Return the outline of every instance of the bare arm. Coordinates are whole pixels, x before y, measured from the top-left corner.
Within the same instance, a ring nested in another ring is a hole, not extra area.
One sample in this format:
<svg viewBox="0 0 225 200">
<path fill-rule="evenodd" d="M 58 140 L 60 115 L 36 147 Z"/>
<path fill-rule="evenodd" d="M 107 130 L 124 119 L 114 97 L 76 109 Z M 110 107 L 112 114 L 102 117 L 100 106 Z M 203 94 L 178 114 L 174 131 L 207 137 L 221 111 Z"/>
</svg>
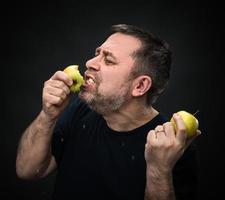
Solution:
<svg viewBox="0 0 225 200">
<path fill-rule="evenodd" d="M 162 174 L 153 169 L 149 168 L 148 167 L 146 175 L 147 179 L 146 181 L 145 196 L 145 200 L 174 200 L 176 199 L 175 196 L 173 184 L 172 179 L 172 172 L 167 174 Z"/>
<path fill-rule="evenodd" d="M 49 120 L 45 113 L 42 110 L 39 115 L 25 131 L 21 138 L 18 148 L 16 167 L 17 173 L 19 177 L 28 179 L 40 177 L 47 173 L 45 172 L 50 171 L 48 168 L 50 165 L 51 171 L 56 167 L 53 159 L 51 153 L 51 141 L 53 129 L 55 124 L 55 120 Z"/>
<path fill-rule="evenodd" d="M 151 130 L 148 135 L 147 140 L 145 151 L 145 157 L 147 166 L 146 171 L 146 181 L 145 196 L 145 200 L 174 200 L 176 199 L 174 190 L 172 172 L 174 166 L 177 161 L 183 154 L 185 150 L 189 145 L 200 133 L 199 130 L 196 135 L 191 138 L 187 138 L 185 126 L 180 116 L 178 115 L 174 115 L 174 119 L 178 128 L 176 134 L 171 123 L 167 122 L 161 126 L 157 126 L 155 130 Z"/>
<path fill-rule="evenodd" d="M 56 168 L 56 163 L 52 155 L 51 148 L 51 142 L 52 136 L 56 121 L 58 117 L 67 105 L 69 101 L 69 95 L 70 91 L 68 86 L 72 84 L 72 82 L 64 72 L 57 72 L 47 81 L 45 83 L 43 91 L 43 109 L 37 117 L 25 131 L 22 136 L 19 143 L 16 162 L 16 169 L 18 177 L 26 179 L 30 179 L 42 177 L 48 174 Z"/>
</svg>

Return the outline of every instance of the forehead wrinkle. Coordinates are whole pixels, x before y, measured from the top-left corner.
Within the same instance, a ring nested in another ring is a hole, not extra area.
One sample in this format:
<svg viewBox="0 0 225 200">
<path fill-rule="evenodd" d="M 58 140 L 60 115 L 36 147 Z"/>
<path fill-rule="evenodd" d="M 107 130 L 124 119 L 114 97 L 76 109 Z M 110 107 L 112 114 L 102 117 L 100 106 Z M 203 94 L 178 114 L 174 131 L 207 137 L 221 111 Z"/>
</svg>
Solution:
<svg viewBox="0 0 225 200">
<path fill-rule="evenodd" d="M 111 52 L 108 50 L 103 50 L 105 49 L 101 50 L 103 49 L 101 47 L 97 47 L 96 50 L 96 52 L 100 52 L 102 50 L 103 54 L 109 56 L 110 56 L 115 59 L 117 59 L 115 55 Z"/>
</svg>

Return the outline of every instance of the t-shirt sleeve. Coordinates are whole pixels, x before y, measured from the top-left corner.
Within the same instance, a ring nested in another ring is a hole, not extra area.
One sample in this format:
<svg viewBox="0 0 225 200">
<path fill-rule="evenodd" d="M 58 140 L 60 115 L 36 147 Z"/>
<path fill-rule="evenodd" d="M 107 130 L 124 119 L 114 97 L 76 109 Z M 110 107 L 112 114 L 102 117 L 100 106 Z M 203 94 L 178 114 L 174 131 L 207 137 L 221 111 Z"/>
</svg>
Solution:
<svg viewBox="0 0 225 200">
<path fill-rule="evenodd" d="M 86 106 L 79 98 L 75 98 L 65 110 L 61 115 L 57 121 L 54 129 L 52 141 L 52 154 L 55 158 L 57 165 L 59 166 L 63 153 L 65 144 L 68 139 L 71 129 L 73 124 L 78 122 L 78 118 L 79 119 L 83 109 L 85 109 L 85 105 Z"/>
<path fill-rule="evenodd" d="M 175 166 L 173 172 L 173 180 L 176 197 L 177 200 L 193 200 L 197 199 L 198 181 L 198 165 L 197 148 L 196 144 L 192 143 L 186 150 L 183 155 L 178 161 Z"/>
</svg>

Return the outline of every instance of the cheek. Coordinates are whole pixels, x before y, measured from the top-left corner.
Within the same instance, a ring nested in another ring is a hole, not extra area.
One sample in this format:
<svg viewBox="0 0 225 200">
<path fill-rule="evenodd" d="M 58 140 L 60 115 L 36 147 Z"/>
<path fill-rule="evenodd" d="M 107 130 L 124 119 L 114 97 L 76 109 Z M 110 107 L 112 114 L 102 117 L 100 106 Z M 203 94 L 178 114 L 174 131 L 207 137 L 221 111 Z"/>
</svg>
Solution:
<svg viewBox="0 0 225 200">
<path fill-rule="evenodd" d="M 129 81 L 125 81 L 124 79 L 110 78 L 106 80 L 99 85 L 98 91 L 103 94 L 108 95 L 106 94 L 111 95 L 121 95 L 125 93 L 129 92 L 130 88 Z"/>
<path fill-rule="evenodd" d="M 99 90 L 104 91 L 108 91 L 113 89 L 114 87 L 114 89 L 118 87 L 118 81 L 114 81 L 116 80 L 113 78 L 104 78 L 99 85 Z"/>
<path fill-rule="evenodd" d="M 122 88 L 127 87 L 129 83 L 128 78 L 130 77 L 127 77 L 128 72 L 122 71 L 123 70 L 118 71 L 114 71 L 110 70 L 112 71 L 105 71 L 101 73 L 101 80 L 99 86 L 99 91 L 103 91 L 109 93 L 121 90 Z"/>
<path fill-rule="evenodd" d="M 121 80 L 118 79 L 113 76 L 109 77 L 105 78 L 107 77 L 102 78 L 102 80 L 100 84 L 99 85 L 98 90 L 100 93 L 109 94 L 115 93 L 115 91 L 118 91 L 121 87 Z"/>
</svg>

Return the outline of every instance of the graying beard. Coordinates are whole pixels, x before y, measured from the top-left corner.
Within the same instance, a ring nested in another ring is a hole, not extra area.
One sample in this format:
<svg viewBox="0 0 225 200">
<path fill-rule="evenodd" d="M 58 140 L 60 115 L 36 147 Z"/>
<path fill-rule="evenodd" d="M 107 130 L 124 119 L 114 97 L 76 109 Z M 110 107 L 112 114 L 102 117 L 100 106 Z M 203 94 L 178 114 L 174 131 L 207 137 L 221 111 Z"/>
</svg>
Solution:
<svg viewBox="0 0 225 200">
<path fill-rule="evenodd" d="M 119 99 L 117 96 L 113 96 L 106 98 L 104 96 L 97 94 L 95 99 L 91 102 L 89 102 L 89 104 L 90 108 L 94 110 L 100 114 L 105 114 L 118 110 L 122 105 L 125 101 L 125 97 L 124 96 L 120 96 Z"/>
<path fill-rule="evenodd" d="M 113 95 L 109 97 L 104 96 L 99 93 L 99 88 L 98 86 L 97 89 L 94 95 L 93 94 L 93 98 L 88 99 L 84 99 L 84 100 L 91 109 L 96 111 L 98 113 L 103 115 L 115 111 L 119 110 L 126 100 L 126 96 L 128 91 L 128 88 L 126 91 L 124 90 L 118 95 Z M 99 86 L 99 84 L 97 85 Z"/>
</svg>

